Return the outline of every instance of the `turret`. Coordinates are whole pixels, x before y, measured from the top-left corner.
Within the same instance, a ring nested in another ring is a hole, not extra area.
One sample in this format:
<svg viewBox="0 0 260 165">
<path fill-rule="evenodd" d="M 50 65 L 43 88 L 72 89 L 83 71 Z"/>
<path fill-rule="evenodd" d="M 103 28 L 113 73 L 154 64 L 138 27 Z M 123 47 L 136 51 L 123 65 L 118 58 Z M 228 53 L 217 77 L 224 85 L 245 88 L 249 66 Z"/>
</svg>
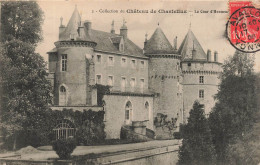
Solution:
<svg viewBox="0 0 260 165">
<path fill-rule="evenodd" d="M 127 33 L 128 29 L 127 28 L 125 18 L 123 21 L 123 24 L 121 28 L 120 29 L 120 35 L 123 36 L 124 39 L 128 38 L 127 37 Z"/>
<path fill-rule="evenodd" d="M 212 50 L 208 49 L 207 54 L 207 61 L 211 61 L 211 51 Z"/>
<path fill-rule="evenodd" d="M 218 52 L 216 50 L 214 53 L 214 62 L 218 62 Z"/>
</svg>

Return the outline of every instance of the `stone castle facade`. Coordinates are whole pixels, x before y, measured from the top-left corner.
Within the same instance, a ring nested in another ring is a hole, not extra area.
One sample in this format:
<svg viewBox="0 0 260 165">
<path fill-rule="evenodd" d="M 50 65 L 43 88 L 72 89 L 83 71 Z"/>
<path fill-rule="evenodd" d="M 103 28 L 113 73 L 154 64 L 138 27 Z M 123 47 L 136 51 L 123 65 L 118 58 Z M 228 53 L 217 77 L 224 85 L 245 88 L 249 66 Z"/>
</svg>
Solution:
<svg viewBox="0 0 260 165">
<path fill-rule="evenodd" d="M 79 12 L 76 7 L 66 27 L 62 23 L 62 19 L 59 29 L 59 40 L 55 43 L 55 48 L 48 52 L 49 58 L 49 78 L 53 87 L 53 109 L 72 108 L 79 110 L 88 109 L 105 111 L 105 120 L 107 138 L 120 138 L 120 128 L 125 125 L 133 125 L 138 124 L 152 130 L 155 130 L 154 121 L 155 117 L 159 114 L 167 115 L 168 120 L 175 120 L 177 125 L 186 121 L 190 110 L 195 100 L 197 100 L 204 105 L 205 111 L 208 114 L 215 103 L 213 96 L 217 93 L 219 81 L 218 77 L 221 70 L 221 65 L 218 61 L 218 53 L 211 54 L 209 49 L 206 55 L 200 44 L 191 30 L 189 30 L 185 38 L 177 50 L 177 37 L 172 47 L 159 25 L 149 40 L 146 35 L 143 50 L 134 44 L 127 36 L 128 28 L 124 22 L 119 32 L 121 33 L 116 35 L 113 22 L 110 32 L 95 30 L 91 25 L 90 21 L 82 22 Z M 110 92 L 105 94 L 103 98 L 102 105 L 98 105 L 97 98 L 98 97 L 96 84 L 107 85 L 110 87 Z"/>
</svg>

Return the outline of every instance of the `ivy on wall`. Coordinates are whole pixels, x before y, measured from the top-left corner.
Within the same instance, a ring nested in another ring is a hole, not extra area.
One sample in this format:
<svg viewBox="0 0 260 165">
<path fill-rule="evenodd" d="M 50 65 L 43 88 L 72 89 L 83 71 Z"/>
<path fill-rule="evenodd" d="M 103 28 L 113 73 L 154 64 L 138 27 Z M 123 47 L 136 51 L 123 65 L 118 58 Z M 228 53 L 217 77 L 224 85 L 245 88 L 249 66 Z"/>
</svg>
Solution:
<svg viewBox="0 0 260 165">
<path fill-rule="evenodd" d="M 110 92 L 110 86 L 100 85 L 102 84 L 96 84 L 95 86 L 97 89 L 97 104 L 98 106 L 102 106 L 102 103 L 104 95 Z"/>
<path fill-rule="evenodd" d="M 52 128 L 49 129 L 53 130 L 59 123 L 59 122 L 65 119 L 70 120 L 74 125 L 76 129 L 76 133 L 75 137 L 77 141 L 78 145 L 90 145 L 97 144 L 101 142 L 105 139 L 106 135 L 104 130 L 105 126 L 104 121 L 103 123 L 104 117 L 104 111 L 97 111 L 87 110 L 83 110 L 83 112 L 77 110 L 73 111 L 72 109 L 63 109 L 62 111 L 58 111 L 56 110 L 52 112 L 50 124 Z M 54 140 L 54 135 L 52 140 Z"/>
</svg>

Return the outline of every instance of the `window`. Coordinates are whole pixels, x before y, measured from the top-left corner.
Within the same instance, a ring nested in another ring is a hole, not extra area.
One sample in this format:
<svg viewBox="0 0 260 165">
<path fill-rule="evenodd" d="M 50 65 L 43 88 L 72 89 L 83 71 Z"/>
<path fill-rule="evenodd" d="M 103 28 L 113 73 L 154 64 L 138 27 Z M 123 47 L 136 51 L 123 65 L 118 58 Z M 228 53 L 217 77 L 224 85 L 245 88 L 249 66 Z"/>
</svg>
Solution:
<svg viewBox="0 0 260 165">
<path fill-rule="evenodd" d="M 96 75 L 96 84 L 101 84 L 101 75 Z"/>
<path fill-rule="evenodd" d="M 136 60 L 132 60 L 132 68 L 135 68 L 136 66 Z"/>
<path fill-rule="evenodd" d="M 145 104 L 145 108 L 148 112 L 149 110 L 149 103 L 147 101 Z"/>
<path fill-rule="evenodd" d="M 148 112 L 148 121 L 150 119 L 150 115 L 149 104 L 147 101 L 145 104 L 145 111 Z"/>
<path fill-rule="evenodd" d="M 65 91 L 66 93 L 66 88 L 63 86 L 60 87 L 60 92 L 64 93 Z"/>
<path fill-rule="evenodd" d="M 97 63 L 101 63 L 101 55 L 97 55 Z"/>
<path fill-rule="evenodd" d="M 130 83 L 132 90 L 135 88 L 135 78 L 131 78 Z"/>
<path fill-rule="evenodd" d="M 199 83 L 202 84 L 204 83 L 204 76 L 199 76 Z"/>
<path fill-rule="evenodd" d="M 179 67 L 179 62 L 177 62 L 176 69 L 177 70 L 179 70 L 180 66 Z"/>
<path fill-rule="evenodd" d="M 140 87 L 142 93 L 144 90 L 144 79 L 140 79 Z"/>
<path fill-rule="evenodd" d="M 108 84 L 109 86 L 113 86 L 113 76 L 108 76 Z"/>
<path fill-rule="evenodd" d="M 144 61 L 140 61 L 141 66 L 139 67 L 143 69 L 145 64 L 145 62 Z"/>
<path fill-rule="evenodd" d="M 62 106 L 66 105 L 67 101 L 66 88 L 62 85 L 61 87 L 60 85 L 59 96 L 59 105 Z"/>
<path fill-rule="evenodd" d="M 126 78 L 124 77 L 122 77 L 121 82 L 121 91 L 123 91 L 124 93 L 126 86 Z"/>
<path fill-rule="evenodd" d="M 191 63 L 188 63 L 188 66 L 191 67 Z"/>
<path fill-rule="evenodd" d="M 102 105 L 104 113 L 104 121 L 108 120 L 107 119 L 106 105 L 106 103 L 103 99 L 102 104 Z"/>
<path fill-rule="evenodd" d="M 128 120 L 129 120 L 130 117 L 129 110 L 126 110 L 125 115 L 125 119 Z"/>
<path fill-rule="evenodd" d="M 111 56 L 109 56 L 108 59 L 108 64 L 111 66 L 115 65 L 114 64 L 114 58 Z"/>
<path fill-rule="evenodd" d="M 62 71 L 67 71 L 67 55 L 62 55 Z"/>
<path fill-rule="evenodd" d="M 204 98 L 204 90 L 199 90 L 199 98 Z"/>
<path fill-rule="evenodd" d="M 132 119 L 132 105 L 130 101 L 129 100 L 126 104 L 125 109 L 125 118 L 126 124 L 130 124 L 130 123 Z"/>
<path fill-rule="evenodd" d="M 122 51 L 123 53 L 124 49 L 124 45 L 122 44 L 120 44 L 120 51 Z"/>
<path fill-rule="evenodd" d="M 205 110 L 205 105 L 203 104 L 201 104 L 202 109 Z"/>
<path fill-rule="evenodd" d="M 126 58 L 122 58 L 121 61 L 122 66 L 126 66 L 127 62 L 126 64 Z"/>
</svg>

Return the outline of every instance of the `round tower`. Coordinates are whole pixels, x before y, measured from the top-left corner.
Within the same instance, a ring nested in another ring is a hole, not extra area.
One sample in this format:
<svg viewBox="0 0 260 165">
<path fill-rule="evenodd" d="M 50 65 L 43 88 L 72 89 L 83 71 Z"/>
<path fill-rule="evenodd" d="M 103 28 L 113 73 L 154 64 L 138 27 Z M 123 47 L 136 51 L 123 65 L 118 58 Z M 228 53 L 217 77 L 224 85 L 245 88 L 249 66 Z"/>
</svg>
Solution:
<svg viewBox="0 0 260 165">
<path fill-rule="evenodd" d="M 90 85 L 94 84 L 92 81 L 94 74 L 91 72 L 94 72 L 92 65 L 93 65 L 92 57 L 93 53 L 93 49 L 97 44 L 91 40 L 89 33 L 91 33 L 91 23 L 89 22 L 82 24 L 79 12 L 76 7 L 66 27 L 64 26 L 62 30 L 59 35 L 59 41 L 55 42 L 56 52 L 49 54 L 49 68 L 51 68 L 55 75 L 54 94 L 54 104 L 61 106 L 84 105 L 91 105 L 91 94 Z"/>
<path fill-rule="evenodd" d="M 145 41 L 144 53 L 149 59 L 148 73 L 149 77 L 149 89 L 155 93 L 154 106 L 154 118 L 160 114 L 167 115 L 167 120 L 173 122 L 177 122 L 177 126 L 182 120 L 182 84 L 181 86 L 182 79 L 180 65 L 180 60 L 181 56 L 177 54 L 168 40 L 160 27 L 158 27 L 153 34 L 150 39 Z"/>
<path fill-rule="evenodd" d="M 189 113 L 193 106 L 194 101 L 196 100 L 203 104 L 206 115 L 208 115 L 211 110 L 215 104 L 214 95 L 218 92 L 219 79 L 219 75 L 221 71 L 221 63 L 218 62 L 216 57 L 212 60 L 211 50 L 208 50 L 206 54 L 192 31 L 191 32 L 190 28 L 182 43 L 178 51 L 178 54 L 181 54 L 182 58 L 181 64 L 182 68 L 183 78 L 183 96 L 184 114 L 185 122 L 189 115 Z M 217 57 L 217 53 L 213 54 Z"/>
</svg>

